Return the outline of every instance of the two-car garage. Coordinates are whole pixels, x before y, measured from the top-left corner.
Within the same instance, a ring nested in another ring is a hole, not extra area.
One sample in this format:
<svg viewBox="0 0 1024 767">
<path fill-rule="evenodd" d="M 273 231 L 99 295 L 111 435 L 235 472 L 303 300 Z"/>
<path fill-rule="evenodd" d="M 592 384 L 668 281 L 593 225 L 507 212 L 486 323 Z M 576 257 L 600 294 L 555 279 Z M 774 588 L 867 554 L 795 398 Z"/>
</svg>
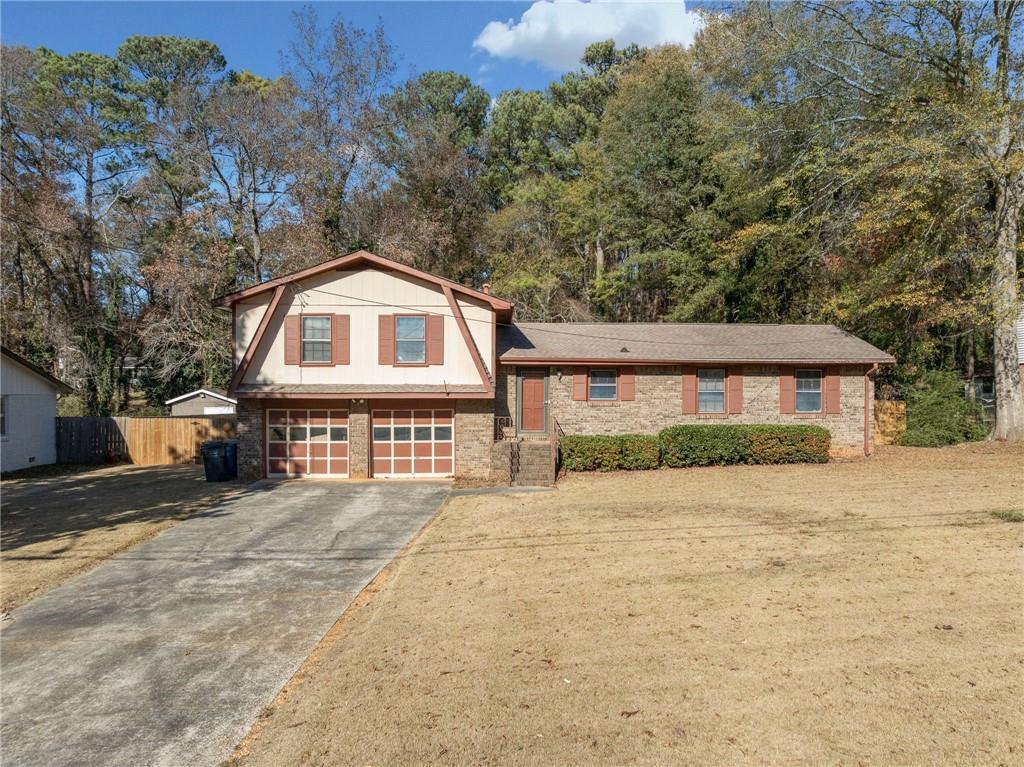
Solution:
<svg viewBox="0 0 1024 767">
<path fill-rule="evenodd" d="M 454 408 L 410 407 L 377 407 L 371 402 L 369 410 L 369 474 L 377 478 L 436 478 L 454 476 Z M 348 478 L 351 469 L 350 432 L 350 411 L 345 403 L 346 407 L 287 409 L 267 408 L 266 413 L 267 476 L 275 478 L 293 477 Z"/>
</svg>

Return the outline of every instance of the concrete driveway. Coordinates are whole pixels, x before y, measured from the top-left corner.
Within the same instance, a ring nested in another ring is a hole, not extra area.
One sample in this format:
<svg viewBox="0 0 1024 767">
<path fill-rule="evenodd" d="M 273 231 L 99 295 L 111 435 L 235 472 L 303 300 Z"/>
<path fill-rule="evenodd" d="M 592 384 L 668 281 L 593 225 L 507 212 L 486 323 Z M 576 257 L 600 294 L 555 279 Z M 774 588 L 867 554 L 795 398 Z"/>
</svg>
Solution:
<svg viewBox="0 0 1024 767">
<path fill-rule="evenodd" d="M 0 632 L 2 663 L 2 713 L 0 758 L 5 767 L 63 764 L 94 765 L 217 765 L 228 756 L 264 706 L 270 702 L 352 600 L 437 511 L 450 489 L 445 482 L 294 482 L 254 485 L 244 496 L 200 514 L 16 610 Z"/>
</svg>

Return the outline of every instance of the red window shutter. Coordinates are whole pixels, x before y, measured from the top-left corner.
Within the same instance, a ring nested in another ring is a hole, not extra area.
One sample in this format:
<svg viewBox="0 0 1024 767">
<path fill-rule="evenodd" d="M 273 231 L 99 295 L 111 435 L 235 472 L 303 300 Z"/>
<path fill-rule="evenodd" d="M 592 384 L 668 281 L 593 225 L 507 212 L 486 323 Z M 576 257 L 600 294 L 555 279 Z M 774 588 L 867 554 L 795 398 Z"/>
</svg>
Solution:
<svg viewBox="0 0 1024 767">
<path fill-rule="evenodd" d="M 440 315 L 429 315 L 426 320 L 426 356 L 428 365 L 444 365 L 444 317 Z"/>
<path fill-rule="evenodd" d="M 783 414 L 795 414 L 795 372 L 793 367 L 784 367 L 779 368 L 780 398 L 780 412 Z"/>
<path fill-rule="evenodd" d="M 332 361 L 334 365 L 347 365 L 350 361 L 350 316 L 342 314 L 334 314 L 332 317 Z"/>
<path fill-rule="evenodd" d="M 635 401 L 635 373 L 633 368 L 620 368 L 618 375 L 618 392 L 620 401 Z"/>
<path fill-rule="evenodd" d="M 685 365 L 682 369 L 682 410 L 683 414 L 697 414 L 697 371 L 695 367 Z"/>
<path fill-rule="evenodd" d="M 743 411 L 743 367 L 735 366 L 728 369 L 728 412 L 731 414 L 741 414 Z"/>
<path fill-rule="evenodd" d="M 393 315 L 379 315 L 378 344 L 378 361 L 380 365 L 395 365 L 395 319 Z"/>
<path fill-rule="evenodd" d="M 584 368 L 576 368 L 573 373 L 573 382 L 572 399 L 575 401 L 588 401 L 588 371 Z"/>
<path fill-rule="evenodd" d="M 841 410 L 840 381 L 840 369 L 837 365 L 826 368 L 825 375 L 824 398 L 825 402 L 824 406 L 826 414 L 839 414 Z"/>
<path fill-rule="evenodd" d="M 285 365 L 301 365 L 301 315 L 290 315 L 285 317 L 284 326 L 284 336 L 285 342 L 284 347 Z"/>
</svg>

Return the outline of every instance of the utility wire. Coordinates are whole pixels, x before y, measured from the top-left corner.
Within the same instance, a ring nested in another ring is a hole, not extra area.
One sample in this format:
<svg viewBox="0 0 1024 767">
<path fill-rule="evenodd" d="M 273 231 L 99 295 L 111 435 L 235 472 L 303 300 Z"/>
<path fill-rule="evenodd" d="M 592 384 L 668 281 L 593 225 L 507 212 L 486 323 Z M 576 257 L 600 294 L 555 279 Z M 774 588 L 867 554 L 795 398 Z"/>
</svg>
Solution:
<svg viewBox="0 0 1024 767">
<path fill-rule="evenodd" d="M 531 327 L 530 332 L 539 332 L 588 339 L 615 341 L 613 342 L 652 344 L 677 347 L 681 346 L 721 348 L 730 344 L 726 343 L 711 343 L 667 341 L 644 338 L 632 338 L 575 332 L 551 328 Z M 445 317 L 452 317 L 452 314 L 438 311 L 433 311 L 420 307 L 396 304 L 362 297 L 358 297 L 318 288 L 305 288 L 299 283 L 294 283 L 305 293 L 318 293 L 360 302 L 357 306 L 366 304 L 409 311 L 414 313 Z M 756 344 L 761 347 L 788 345 L 793 341 L 767 341 Z M 477 322 L 490 325 L 491 321 L 463 316 L 467 322 Z M 498 326 L 518 329 L 518 324 L 497 322 L 493 323 Z M 653 325 L 658 325 L 663 323 L 647 323 Z M 718 323 L 722 325 L 728 325 L 728 323 Z"/>
</svg>

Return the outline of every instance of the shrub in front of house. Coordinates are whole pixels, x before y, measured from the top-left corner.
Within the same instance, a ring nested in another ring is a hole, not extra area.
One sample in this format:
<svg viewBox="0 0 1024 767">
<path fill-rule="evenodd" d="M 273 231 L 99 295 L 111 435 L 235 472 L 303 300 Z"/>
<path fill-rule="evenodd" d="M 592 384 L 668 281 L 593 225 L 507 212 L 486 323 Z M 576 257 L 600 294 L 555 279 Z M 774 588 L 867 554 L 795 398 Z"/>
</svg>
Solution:
<svg viewBox="0 0 1024 767">
<path fill-rule="evenodd" d="M 679 425 L 665 429 L 658 435 L 664 465 L 675 468 L 698 466 L 744 464 L 768 464 L 810 462 L 827 462 L 830 448 L 830 434 L 826 429 L 815 426 L 785 425 Z"/>
<path fill-rule="evenodd" d="M 657 437 L 653 435 L 624 435 L 619 437 L 621 448 L 620 468 L 627 470 L 646 470 L 657 469 L 660 464 L 661 452 Z"/>
<path fill-rule="evenodd" d="M 779 426 L 754 426 L 750 435 L 751 463 L 758 464 L 806 463 L 826 463 L 829 458 L 831 436 L 828 430 L 818 426 L 777 425 Z"/>
<path fill-rule="evenodd" d="M 963 383 L 955 373 L 944 371 L 926 371 L 905 389 L 907 421 L 907 427 L 899 441 L 902 446 L 937 447 L 967 441 L 977 441 L 985 438 L 988 430 L 982 421 L 982 413 L 977 404 L 967 400 L 964 395 Z"/>
<path fill-rule="evenodd" d="M 651 470 L 663 465 L 674 468 L 742 464 L 823 463 L 828 461 L 831 437 L 827 429 L 816 426 L 788 425 L 680 425 L 665 429 L 658 436 L 644 435 L 591 436 L 573 435 L 563 437 L 560 443 L 562 466 L 571 471 Z"/>
<path fill-rule="evenodd" d="M 562 438 L 560 442 L 562 466 L 570 471 L 605 471 L 657 469 L 660 463 L 660 450 L 657 437 L 650 435 L 625 435 L 603 436 L 571 435 Z"/>
<path fill-rule="evenodd" d="M 620 439 L 613 436 L 599 436 L 569 435 L 560 439 L 561 458 L 562 466 L 568 471 L 613 471 L 620 468 L 622 451 Z"/>
</svg>

